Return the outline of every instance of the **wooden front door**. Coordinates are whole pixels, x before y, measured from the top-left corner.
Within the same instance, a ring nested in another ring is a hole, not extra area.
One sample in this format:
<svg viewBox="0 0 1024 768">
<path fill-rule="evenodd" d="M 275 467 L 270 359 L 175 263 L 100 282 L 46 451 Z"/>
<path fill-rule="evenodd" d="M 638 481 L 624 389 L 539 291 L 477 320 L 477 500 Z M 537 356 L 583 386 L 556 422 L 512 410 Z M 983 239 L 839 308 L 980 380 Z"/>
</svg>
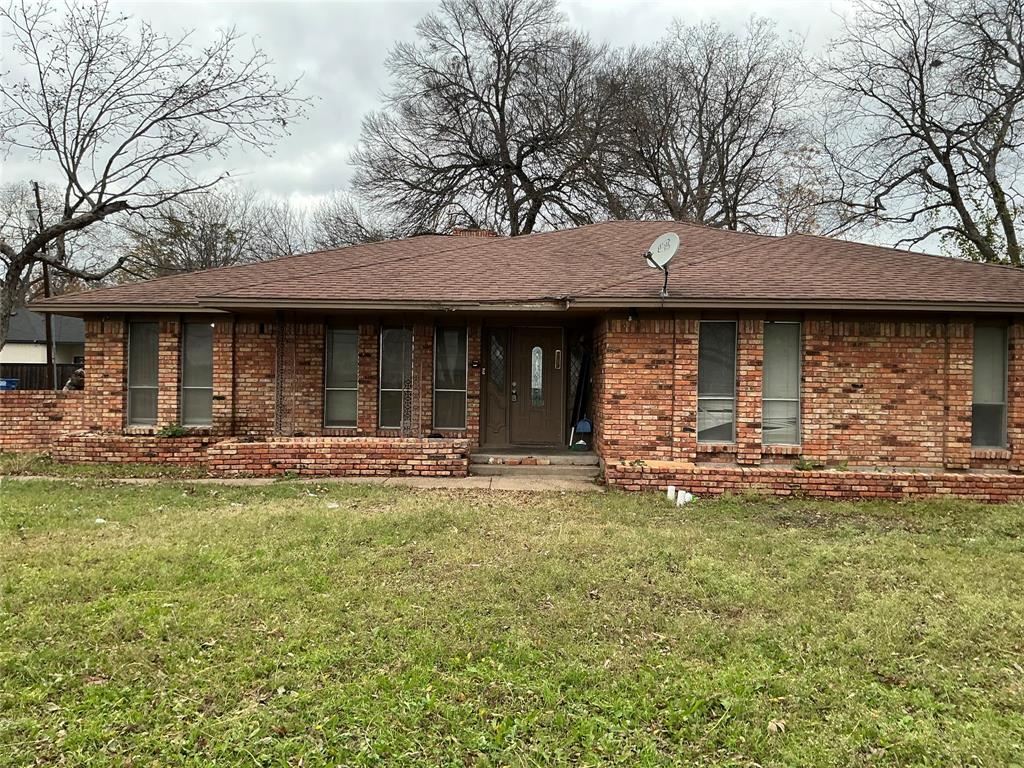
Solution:
<svg viewBox="0 0 1024 768">
<path fill-rule="evenodd" d="M 531 445 L 557 446 L 564 444 L 564 395 L 565 391 L 563 333 L 561 328 L 490 328 L 486 333 L 483 429 L 482 444 L 490 446 Z"/>
<path fill-rule="evenodd" d="M 560 445 L 563 441 L 564 403 L 564 366 L 562 344 L 562 330 L 557 328 L 513 328 L 512 333 L 512 357 L 510 391 L 510 436 L 512 444 L 539 445 Z"/>
</svg>

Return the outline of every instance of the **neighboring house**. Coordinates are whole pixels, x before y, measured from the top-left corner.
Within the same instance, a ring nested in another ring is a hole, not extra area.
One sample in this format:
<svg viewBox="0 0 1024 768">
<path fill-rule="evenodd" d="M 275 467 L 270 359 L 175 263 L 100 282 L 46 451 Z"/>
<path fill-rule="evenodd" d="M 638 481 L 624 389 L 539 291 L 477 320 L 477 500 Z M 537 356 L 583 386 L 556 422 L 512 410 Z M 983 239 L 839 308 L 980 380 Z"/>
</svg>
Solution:
<svg viewBox="0 0 1024 768">
<path fill-rule="evenodd" d="M 425 235 L 105 288 L 34 302 L 34 310 L 77 314 L 86 319 L 87 384 L 80 411 L 65 415 L 65 425 L 91 434 L 57 438 L 58 458 L 203 462 L 216 474 L 253 472 L 464 474 L 470 452 L 516 450 L 544 457 L 538 449 L 568 446 L 580 370 L 592 369 L 593 383 L 587 412 L 607 482 L 631 488 L 676 484 L 705 493 L 754 487 L 781 493 L 839 496 L 956 493 L 987 499 L 1024 498 L 1024 494 L 1024 271 L 811 236 L 768 237 L 671 222 L 609 222 L 517 238 Z M 644 254 L 655 237 L 671 230 L 682 239 L 663 299 L 661 273 L 645 265 Z M 161 442 L 151 434 L 170 424 L 184 424 L 193 434 Z"/>
<path fill-rule="evenodd" d="M 46 364 L 46 345 L 45 318 L 43 314 L 25 309 L 18 309 L 11 317 L 9 330 L 6 343 L 0 349 L 0 364 Z M 54 362 L 58 364 L 74 364 L 76 359 L 84 356 L 85 342 L 84 323 L 81 318 L 53 315 Z"/>
</svg>

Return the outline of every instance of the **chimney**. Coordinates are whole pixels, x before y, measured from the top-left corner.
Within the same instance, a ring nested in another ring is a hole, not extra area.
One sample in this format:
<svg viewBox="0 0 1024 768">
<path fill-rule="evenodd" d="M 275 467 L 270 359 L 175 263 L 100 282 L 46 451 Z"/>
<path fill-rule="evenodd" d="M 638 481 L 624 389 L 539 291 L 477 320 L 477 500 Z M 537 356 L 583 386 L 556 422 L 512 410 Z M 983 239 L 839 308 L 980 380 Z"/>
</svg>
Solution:
<svg viewBox="0 0 1024 768">
<path fill-rule="evenodd" d="M 453 228 L 451 232 L 451 236 L 456 237 L 474 237 L 493 238 L 499 236 L 493 230 L 476 228 Z"/>
</svg>

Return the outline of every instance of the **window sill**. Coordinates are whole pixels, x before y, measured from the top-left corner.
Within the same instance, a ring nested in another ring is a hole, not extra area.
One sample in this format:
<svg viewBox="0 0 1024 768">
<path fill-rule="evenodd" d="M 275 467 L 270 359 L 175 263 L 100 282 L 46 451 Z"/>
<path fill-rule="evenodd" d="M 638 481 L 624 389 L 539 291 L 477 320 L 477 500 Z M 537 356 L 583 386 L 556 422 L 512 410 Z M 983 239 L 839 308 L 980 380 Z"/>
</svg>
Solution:
<svg viewBox="0 0 1024 768">
<path fill-rule="evenodd" d="M 802 446 L 798 444 L 762 444 L 762 454 L 773 455 L 796 456 L 801 452 Z"/>
<path fill-rule="evenodd" d="M 1010 449 L 1000 448 L 972 448 L 970 454 L 971 459 L 994 460 L 1009 460 L 1013 457 Z"/>
<path fill-rule="evenodd" d="M 733 453 L 737 452 L 737 443 L 716 443 L 704 442 L 706 443 L 697 442 L 697 453 Z"/>
</svg>

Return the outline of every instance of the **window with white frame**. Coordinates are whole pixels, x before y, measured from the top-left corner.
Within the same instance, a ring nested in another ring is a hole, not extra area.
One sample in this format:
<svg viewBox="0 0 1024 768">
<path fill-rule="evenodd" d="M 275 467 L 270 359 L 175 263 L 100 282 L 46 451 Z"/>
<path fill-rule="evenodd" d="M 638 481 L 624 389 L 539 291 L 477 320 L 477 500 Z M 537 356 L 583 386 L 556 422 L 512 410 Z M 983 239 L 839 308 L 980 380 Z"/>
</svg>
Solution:
<svg viewBox="0 0 1024 768">
<path fill-rule="evenodd" d="M 158 324 L 154 322 L 131 322 L 129 326 L 128 349 L 128 425 L 155 425 L 157 420 L 158 369 Z"/>
<path fill-rule="evenodd" d="M 701 321 L 699 331 L 698 364 L 698 395 L 697 436 L 699 442 L 728 443 L 735 441 L 736 425 L 735 402 L 737 330 L 735 321 Z"/>
<path fill-rule="evenodd" d="M 385 328 L 381 330 L 380 347 L 379 422 L 379 427 L 387 429 L 400 429 L 403 425 L 403 417 L 409 416 L 406 400 L 411 398 L 412 360 L 412 331 L 408 328 Z"/>
<path fill-rule="evenodd" d="M 324 424 L 329 427 L 355 427 L 357 423 L 358 371 L 358 330 L 354 328 L 332 328 L 327 329 L 326 347 Z"/>
<path fill-rule="evenodd" d="M 978 448 L 1005 448 L 1007 444 L 1007 329 L 1001 326 L 977 325 L 975 328 L 973 378 L 972 446 Z"/>
<path fill-rule="evenodd" d="M 767 322 L 764 327 L 763 396 L 762 439 L 764 444 L 800 445 L 800 387 L 801 365 L 801 325 L 797 322 Z"/>
<path fill-rule="evenodd" d="M 434 361 L 434 379 L 433 424 L 436 429 L 464 429 L 466 425 L 467 379 L 467 328 L 450 328 L 438 327 L 435 332 Z"/>
<path fill-rule="evenodd" d="M 213 324 L 209 322 L 185 323 L 183 327 L 181 375 L 181 414 L 182 424 L 186 426 L 209 426 L 212 422 L 213 370 Z"/>
</svg>

